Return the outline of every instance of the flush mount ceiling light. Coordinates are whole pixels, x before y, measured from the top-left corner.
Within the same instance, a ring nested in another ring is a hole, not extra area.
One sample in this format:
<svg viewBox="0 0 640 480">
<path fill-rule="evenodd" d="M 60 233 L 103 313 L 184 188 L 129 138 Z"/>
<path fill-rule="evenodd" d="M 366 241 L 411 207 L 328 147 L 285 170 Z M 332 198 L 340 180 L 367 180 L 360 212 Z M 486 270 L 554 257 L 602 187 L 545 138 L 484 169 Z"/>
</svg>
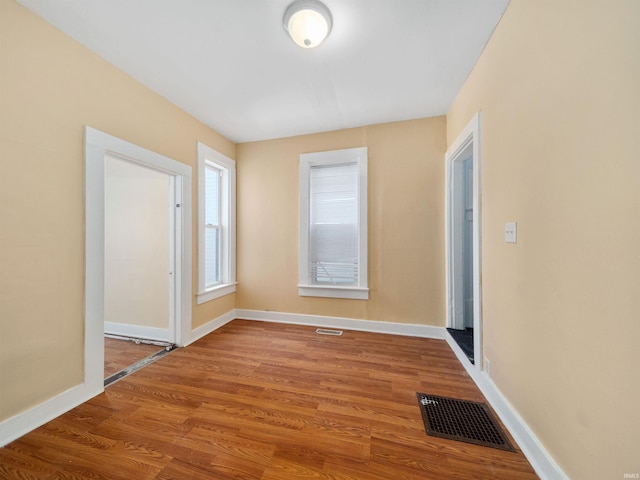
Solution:
<svg viewBox="0 0 640 480">
<path fill-rule="evenodd" d="M 331 30 L 332 24 L 332 20 L 330 12 L 326 6 L 317 0 L 297 0 L 290 5 L 286 10 L 284 16 L 284 27 L 294 42 L 302 48 L 314 48 L 324 41 Z"/>
</svg>

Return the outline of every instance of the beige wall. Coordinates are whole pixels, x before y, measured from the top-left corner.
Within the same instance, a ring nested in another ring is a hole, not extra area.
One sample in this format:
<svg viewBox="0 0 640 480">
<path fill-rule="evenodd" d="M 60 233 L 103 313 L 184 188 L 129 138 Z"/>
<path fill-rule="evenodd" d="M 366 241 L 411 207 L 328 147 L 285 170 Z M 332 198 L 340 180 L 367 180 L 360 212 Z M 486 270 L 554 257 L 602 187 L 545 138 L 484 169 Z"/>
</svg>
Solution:
<svg viewBox="0 0 640 480">
<path fill-rule="evenodd" d="M 444 325 L 445 316 L 443 223 L 445 127 L 445 117 L 403 122 L 238 145 L 238 277 L 237 308 L 265 310 L 417 324 Z M 298 296 L 298 230 L 299 214 L 298 166 L 300 153 L 368 146 L 369 301 L 302 297 Z"/>
<path fill-rule="evenodd" d="M 0 0 L 0 393 L 0 421 L 80 383 L 83 370 L 84 294 L 84 267 L 83 128 L 88 125 L 192 166 L 195 174 L 197 140 L 235 159 L 235 145 L 186 114 L 11 0 Z M 234 308 L 234 294 L 194 308 L 192 324 L 196 327 Z M 194 262 L 197 253 L 194 230 Z"/>
<path fill-rule="evenodd" d="M 450 145 L 476 111 L 482 111 L 483 310 L 485 355 L 490 359 L 493 380 L 568 475 L 576 479 L 622 478 L 624 473 L 640 473 L 640 393 L 638 349 L 640 330 L 638 299 L 640 295 L 640 163 L 637 141 L 640 124 L 640 2 L 633 0 L 538 0 L 512 0 L 497 30 L 447 116 L 448 141 Z M 518 244 L 504 244 L 504 222 L 518 221 Z"/>
</svg>

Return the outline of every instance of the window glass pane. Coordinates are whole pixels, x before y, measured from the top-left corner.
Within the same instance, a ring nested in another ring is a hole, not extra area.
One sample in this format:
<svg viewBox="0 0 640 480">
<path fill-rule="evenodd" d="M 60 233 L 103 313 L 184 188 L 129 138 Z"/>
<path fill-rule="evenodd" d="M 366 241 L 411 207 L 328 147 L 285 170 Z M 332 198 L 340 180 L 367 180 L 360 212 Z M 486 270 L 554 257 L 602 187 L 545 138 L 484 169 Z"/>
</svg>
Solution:
<svg viewBox="0 0 640 480">
<path fill-rule="evenodd" d="M 220 171 L 207 165 L 205 173 L 205 223 L 211 225 L 219 225 L 219 209 L 220 175 Z"/>
<path fill-rule="evenodd" d="M 208 227 L 209 228 L 205 228 L 205 285 L 206 287 L 220 283 L 220 229 Z"/>
<path fill-rule="evenodd" d="M 358 168 L 356 163 L 328 166 L 313 166 L 310 170 L 310 243 L 309 248 L 310 274 L 312 284 L 323 284 L 341 286 L 357 285 L 358 275 Z"/>
</svg>

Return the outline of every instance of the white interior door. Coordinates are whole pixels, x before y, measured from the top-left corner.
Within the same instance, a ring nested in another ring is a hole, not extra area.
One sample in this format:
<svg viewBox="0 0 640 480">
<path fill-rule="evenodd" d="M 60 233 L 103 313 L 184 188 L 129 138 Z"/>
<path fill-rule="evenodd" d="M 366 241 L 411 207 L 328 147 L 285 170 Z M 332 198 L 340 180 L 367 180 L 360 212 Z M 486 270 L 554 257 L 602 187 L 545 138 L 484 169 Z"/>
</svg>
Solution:
<svg viewBox="0 0 640 480">
<path fill-rule="evenodd" d="M 173 279 L 175 252 L 175 230 L 174 213 L 175 199 L 173 175 L 111 155 L 106 155 L 105 163 L 105 333 L 175 343 L 175 283 Z"/>
</svg>

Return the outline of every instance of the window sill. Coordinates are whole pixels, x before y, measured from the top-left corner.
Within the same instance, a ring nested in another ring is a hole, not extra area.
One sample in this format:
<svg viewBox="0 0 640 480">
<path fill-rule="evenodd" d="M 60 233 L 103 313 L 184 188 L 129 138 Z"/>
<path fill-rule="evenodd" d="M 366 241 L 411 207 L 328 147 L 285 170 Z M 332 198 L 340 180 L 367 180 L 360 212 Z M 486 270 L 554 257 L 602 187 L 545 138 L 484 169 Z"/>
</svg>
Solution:
<svg viewBox="0 0 640 480">
<path fill-rule="evenodd" d="M 236 288 L 237 282 L 229 284 L 224 284 L 213 287 L 201 293 L 197 293 L 196 297 L 197 297 L 196 303 L 198 305 L 221 297 L 235 292 Z"/>
<path fill-rule="evenodd" d="M 353 299 L 368 300 L 369 296 L 369 288 L 351 287 L 336 287 L 312 285 L 298 285 L 299 292 L 299 296 L 312 296 L 317 297 L 338 298 Z"/>
</svg>

